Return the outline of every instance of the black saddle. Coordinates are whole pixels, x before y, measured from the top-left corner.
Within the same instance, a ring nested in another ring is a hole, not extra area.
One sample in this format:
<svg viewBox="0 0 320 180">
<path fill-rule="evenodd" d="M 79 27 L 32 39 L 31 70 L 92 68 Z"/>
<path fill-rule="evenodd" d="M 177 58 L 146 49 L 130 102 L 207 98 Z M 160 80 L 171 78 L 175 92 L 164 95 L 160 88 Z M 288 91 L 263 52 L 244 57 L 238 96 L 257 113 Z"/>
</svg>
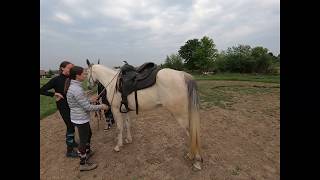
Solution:
<svg viewBox="0 0 320 180">
<path fill-rule="evenodd" d="M 122 100 L 120 108 L 120 112 L 122 113 L 126 113 L 131 110 L 128 106 L 127 96 L 133 92 L 135 92 L 136 110 L 136 114 L 138 114 L 138 108 L 137 91 L 143 89 L 150 87 L 154 85 L 156 81 L 156 76 L 158 72 L 160 69 L 157 65 L 151 62 L 144 63 L 144 64 L 138 67 L 134 67 L 125 62 L 125 66 L 124 64 L 120 69 L 120 73 L 117 82 L 117 90 L 121 93 L 122 97 Z M 126 111 L 122 111 L 122 105 L 125 105 Z"/>
</svg>

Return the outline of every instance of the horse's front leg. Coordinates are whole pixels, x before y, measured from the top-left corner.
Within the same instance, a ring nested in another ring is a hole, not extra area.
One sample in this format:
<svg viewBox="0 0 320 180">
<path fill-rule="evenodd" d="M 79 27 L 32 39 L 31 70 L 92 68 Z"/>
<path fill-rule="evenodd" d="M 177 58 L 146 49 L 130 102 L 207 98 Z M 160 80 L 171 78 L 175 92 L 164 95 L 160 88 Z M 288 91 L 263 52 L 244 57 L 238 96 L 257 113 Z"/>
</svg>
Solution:
<svg viewBox="0 0 320 180">
<path fill-rule="evenodd" d="M 130 125 L 131 121 L 129 114 L 127 112 L 126 116 L 125 121 L 126 126 L 127 134 L 125 141 L 127 143 L 132 143 L 131 128 L 131 123 Z"/>
<path fill-rule="evenodd" d="M 123 146 L 123 136 L 122 138 L 123 130 L 123 119 L 122 114 L 115 109 L 113 110 L 112 110 L 114 117 L 116 121 L 118 131 L 117 142 L 116 146 L 114 148 L 115 151 L 118 152 L 120 151 L 120 147 Z"/>
</svg>

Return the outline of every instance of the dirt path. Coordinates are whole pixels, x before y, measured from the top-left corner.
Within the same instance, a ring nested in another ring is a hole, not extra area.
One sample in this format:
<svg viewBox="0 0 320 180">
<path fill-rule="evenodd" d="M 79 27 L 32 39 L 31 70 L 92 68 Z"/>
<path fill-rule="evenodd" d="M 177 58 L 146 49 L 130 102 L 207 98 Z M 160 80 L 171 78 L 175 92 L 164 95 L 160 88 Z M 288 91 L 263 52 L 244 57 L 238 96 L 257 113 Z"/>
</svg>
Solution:
<svg viewBox="0 0 320 180">
<path fill-rule="evenodd" d="M 181 180 L 190 179 L 216 179 L 220 180 L 231 179 L 273 179 L 280 179 L 280 105 L 278 93 L 269 93 L 257 96 L 251 95 L 239 95 L 231 109 L 223 109 L 215 106 L 210 109 L 201 110 L 201 129 L 202 147 L 204 162 L 202 171 L 194 173 L 191 169 L 191 163 L 182 158 L 188 149 L 184 132 L 170 114 L 163 108 L 148 112 L 139 115 L 138 119 L 132 118 L 132 127 L 133 143 L 125 146 L 120 153 L 112 152 L 115 144 L 116 128 L 108 132 L 103 131 L 104 122 L 100 122 L 100 129 L 97 128 L 97 120 L 93 119 L 91 123 L 93 134 L 92 141 L 93 149 L 97 152 L 91 159 L 99 164 L 98 169 L 88 172 L 78 172 L 79 159 L 69 159 L 64 156 L 65 150 L 64 138 L 65 134 L 65 126 L 59 114 L 56 113 L 40 121 L 40 176 L 42 180 L 47 179 L 128 179 L 132 180 L 145 179 L 177 179 Z"/>
</svg>

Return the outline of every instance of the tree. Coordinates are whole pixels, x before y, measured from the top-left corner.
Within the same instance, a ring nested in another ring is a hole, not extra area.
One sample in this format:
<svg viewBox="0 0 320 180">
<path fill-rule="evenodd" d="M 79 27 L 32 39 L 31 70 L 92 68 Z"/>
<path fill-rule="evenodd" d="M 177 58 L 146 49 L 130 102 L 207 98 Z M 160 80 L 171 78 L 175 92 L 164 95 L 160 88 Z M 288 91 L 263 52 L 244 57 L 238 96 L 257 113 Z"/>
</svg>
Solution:
<svg viewBox="0 0 320 180">
<path fill-rule="evenodd" d="M 169 56 L 167 56 L 164 64 L 163 67 L 172 68 L 170 69 L 181 70 L 179 71 L 183 70 L 183 68 L 184 66 L 182 57 L 181 57 L 177 54 L 172 54 Z"/>
<path fill-rule="evenodd" d="M 228 48 L 225 54 L 225 69 L 228 71 L 233 72 L 246 73 L 250 73 L 253 71 L 254 67 L 254 61 L 251 56 L 251 47 L 248 45 L 237 45 L 239 46 L 234 46 L 230 48 Z"/>
<path fill-rule="evenodd" d="M 53 72 L 50 68 L 47 74 L 47 77 L 50 78 L 51 78 L 54 73 Z"/>
<path fill-rule="evenodd" d="M 179 54 L 184 60 L 185 58 L 185 64 L 188 69 L 193 70 L 199 70 L 203 72 L 204 71 L 212 70 L 214 65 L 214 62 L 218 54 L 218 50 L 214 47 L 217 45 L 215 45 L 213 40 L 206 36 L 204 36 L 200 41 L 197 39 L 188 40 L 184 45 L 180 47 Z"/>
<path fill-rule="evenodd" d="M 252 56 L 255 60 L 256 64 L 255 67 L 255 71 L 258 73 L 268 73 L 270 70 L 272 66 L 272 59 L 273 57 L 268 53 L 268 49 L 266 48 L 260 47 L 256 47 L 252 49 Z"/>
<path fill-rule="evenodd" d="M 204 36 L 200 41 L 200 45 L 197 49 L 194 56 L 195 56 L 196 61 L 195 62 L 196 68 L 202 71 L 203 72 L 213 70 L 214 62 L 216 59 L 218 55 L 218 50 L 216 49 L 215 48 L 216 45 L 214 44 L 213 40 L 206 36 Z"/>
<path fill-rule="evenodd" d="M 200 45 L 200 43 L 198 39 L 191 39 L 193 40 L 189 40 L 184 44 L 186 45 L 181 46 L 179 51 L 178 52 L 180 56 L 184 59 L 185 59 L 185 64 L 188 69 L 192 70 L 196 69 L 196 60 L 195 53 Z"/>
<path fill-rule="evenodd" d="M 221 52 L 216 63 L 215 63 L 217 67 L 220 72 L 226 72 L 224 71 L 243 73 L 270 73 L 274 72 L 275 65 L 274 61 L 276 57 L 271 53 L 273 52 L 268 52 L 267 48 L 260 47 L 256 47 L 252 48 L 248 45 L 238 45 L 227 49 L 225 52 Z"/>
<path fill-rule="evenodd" d="M 222 50 L 219 54 L 218 52 L 218 54 L 215 61 L 214 62 L 214 70 L 220 72 L 225 72 L 227 71 L 226 62 L 226 52 Z"/>
<path fill-rule="evenodd" d="M 280 64 L 280 52 L 276 58 L 276 60 L 277 62 L 275 63 Z"/>
</svg>

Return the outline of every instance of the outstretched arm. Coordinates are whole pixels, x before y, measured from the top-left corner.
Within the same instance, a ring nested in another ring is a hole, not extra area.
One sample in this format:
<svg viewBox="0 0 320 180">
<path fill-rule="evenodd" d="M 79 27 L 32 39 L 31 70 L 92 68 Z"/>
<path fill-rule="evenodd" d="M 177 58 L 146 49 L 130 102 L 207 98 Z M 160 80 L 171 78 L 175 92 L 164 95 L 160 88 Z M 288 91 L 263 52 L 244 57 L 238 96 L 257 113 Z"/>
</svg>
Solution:
<svg viewBox="0 0 320 180">
<path fill-rule="evenodd" d="M 55 93 L 53 92 L 49 92 L 49 90 L 53 89 L 55 85 L 55 78 L 53 78 L 48 81 L 50 82 L 48 82 L 40 88 L 40 94 L 43 95 L 53 97 Z"/>
<path fill-rule="evenodd" d="M 74 95 L 75 98 L 78 103 L 81 107 L 87 111 L 98 111 L 105 108 L 103 107 L 106 105 L 94 105 L 90 104 L 90 101 L 89 100 L 85 95 L 83 91 L 80 92 Z"/>
</svg>

